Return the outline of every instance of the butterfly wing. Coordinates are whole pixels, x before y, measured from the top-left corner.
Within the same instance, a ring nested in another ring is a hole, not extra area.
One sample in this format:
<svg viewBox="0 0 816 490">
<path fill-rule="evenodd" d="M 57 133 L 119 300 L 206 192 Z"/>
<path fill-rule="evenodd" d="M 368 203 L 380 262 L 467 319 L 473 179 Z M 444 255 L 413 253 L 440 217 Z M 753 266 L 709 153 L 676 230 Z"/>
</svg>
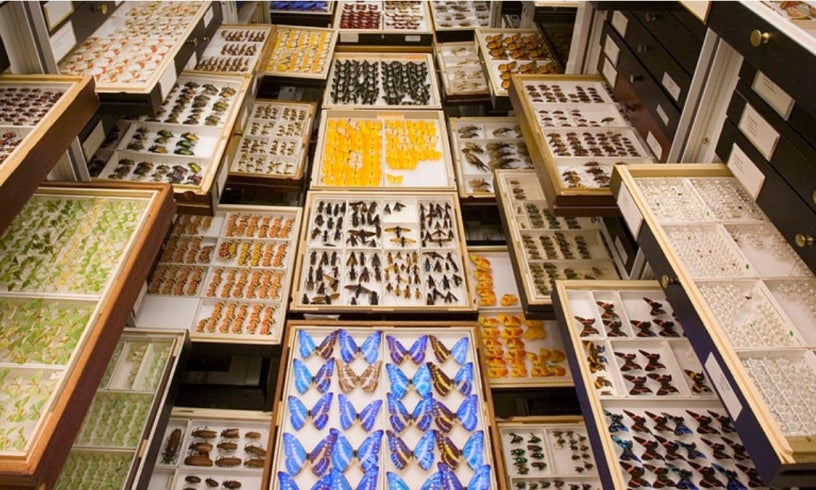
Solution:
<svg viewBox="0 0 816 490">
<path fill-rule="evenodd" d="M 429 336 L 423 335 L 417 338 L 409 349 L 407 349 L 393 336 L 387 335 L 386 340 L 389 350 L 390 357 L 395 364 L 400 365 L 402 364 L 406 357 L 410 357 L 416 365 L 423 362 Z"/>
<path fill-rule="evenodd" d="M 329 359 L 318 371 L 314 378 L 314 382 L 318 390 L 321 394 L 325 394 L 330 387 L 332 374 L 334 369 L 334 359 Z"/>
<path fill-rule="evenodd" d="M 469 343 L 469 337 L 464 337 L 457 341 L 451 350 L 451 355 L 456 361 L 459 365 L 464 365 L 467 359 Z"/>
<path fill-rule="evenodd" d="M 411 490 L 408 486 L 399 476 L 394 473 L 390 471 L 386 473 L 388 485 L 388 490 Z"/>
<path fill-rule="evenodd" d="M 354 449 L 344 435 L 338 433 L 335 444 L 334 449 L 331 453 L 330 458 L 335 469 L 339 469 L 344 472 L 345 472 L 354 456 Z"/>
<path fill-rule="evenodd" d="M 283 436 L 284 446 L 284 452 L 286 456 L 285 461 L 285 465 L 288 475 L 297 475 L 301 470 L 307 459 L 307 453 L 295 436 L 289 433 L 284 432 Z"/>
<path fill-rule="evenodd" d="M 387 373 L 391 386 L 391 390 L 395 397 L 401 400 L 405 395 L 410 382 L 408 378 L 396 365 L 390 364 L 386 364 Z"/>
<path fill-rule="evenodd" d="M 304 394 L 310 386 L 312 381 L 312 376 L 305 364 L 299 359 L 295 359 L 293 363 L 295 386 L 299 394 Z"/>
<path fill-rule="evenodd" d="M 405 443 L 401 439 L 401 438 L 388 429 L 386 432 L 387 440 L 390 451 L 390 457 L 392 462 L 399 470 L 403 470 L 407 465 L 412 455 L 411 451 Z"/>
<path fill-rule="evenodd" d="M 329 418 L 329 412 L 333 397 L 333 392 L 327 392 L 318 401 L 310 413 L 314 425 L 318 430 L 322 430 L 328 422 Z"/>
<path fill-rule="evenodd" d="M 461 367 L 455 376 L 453 382 L 456 387 L 462 394 L 466 396 L 470 394 L 472 390 L 474 371 L 474 366 L 472 362 L 468 362 Z"/>
<path fill-rule="evenodd" d="M 338 333 L 338 340 L 340 347 L 340 355 L 344 362 L 349 363 L 356 358 L 359 349 L 353 337 L 341 328 Z"/>
<path fill-rule="evenodd" d="M 316 348 L 316 351 L 321 358 L 328 360 L 332 356 L 334 348 L 335 343 L 339 332 L 335 330 L 328 335 Z"/>
<path fill-rule="evenodd" d="M 339 433 L 336 429 L 332 428 L 328 436 L 319 442 L 309 455 L 309 459 L 312 463 L 312 471 L 315 475 L 320 477 L 326 474 L 330 467 L 331 461 L 331 456 L 334 450 Z"/>
<path fill-rule="evenodd" d="M 330 472 L 318 480 L 311 488 L 311 490 L 332 490 L 332 476 Z"/>
<path fill-rule="evenodd" d="M 441 488 L 449 490 L 464 490 L 463 486 L 451 469 L 443 462 L 438 463 L 439 473 L 441 476 Z"/>
<path fill-rule="evenodd" d="M 361 444 L 357 452 L 357 457 L 360 462 L 363 471 L 367 472 L 378 465 L 378 458 L 383 435 L 383 430 L 377 430 L 368 436 Z"/>
<path fill-rule="evenodd" d="M 444 433 L 449 433 L 453 427 L 455 421 L 456 415 L 441 402 L 437 400 L 433 400 L 433 404 L 434 422 L 439 430 Z"/>
<path fill-rule="evenodd" d="M 389 420 L 393 429 L 398 433 L 402 433 L 411 421 L 411 417 L 402 402 L 391 393 L 387 393 L 387 406 L 389 413 Z"/>
<path fill-rule="evenodd" d="M 368 336 L 360 348 L 360 352 L 363 356 L 367 363 L 372 364 L 376 361 L 379 355 L 379 349 L 381 341 L 381 331 L 377 331 Z"/>
<path fill-rule="evenodd" d="M 416 339 L 409 350 L 409 355 L 414 363 L 418 365 L 424 360 L 428 341 L 428 336 L 422 335 Z"/>
<path fill-rule="evenodd" d="M 298 330 L 298 335 L 299 353 L 301 358 L 305 359 L 309 358 L 316 349 L 316 345 L 310 334 L 305 330 Z"/>
<path fill-rule="evenodd" d="M 396 365 L 401 365 L 408 353 L 407 349 L 394 337 L 390 335 L 386 335 L 386 341 L 391 359 Z"/>
<path fill-rule="evenodd" d="M 420 438 L 414 451 L 414 456 L 421 468 L 427 471 L 432 466 L 434 459 L 434 455 L 433 451 L 435 438 L 435 431 L 428 431 Z"/>
<path fill-rule="evenodd" d="M 470 467 L 475 470 L 484 464 L 484 432 L 480 430 L 472 434 L 465 444 L 462 449 L 462 454 Z"/>
<path fill-rule="evenodd" d="M 446 435 L 439 433 L 435 436 L 440 455 L 440 461 L 454 469 L 457 468 L 462 455 L 461 451 Z"/>
<path fill-rule="evenodd" d="M 353 490 L 347 479 L 345 477 L 342 471 L 337 468 L 333 468 L 330 473 L 331 479 L 331 490 Z"/>
<path fill-rule="evenodd" d="M 417 393 L 422 397 L 430 394 L 432 385 L 431 372 L 427 364 L 422 364 L 417 370 L 412 379 L 412 382 Z"/>
<path fill-rule="evenodd" d="M 344 394 L 348 394 L 357 386 L 358 378 L 349 364 L 338 362 L 338 380 L 340 388 Z"/>
<path fill-rule="evenodd" d="M 414 408 L 411 417 L 417 428 L 424 432 L 429 429 L 433 418 L 433 399 L 429 394 L 420 400 Z"/>
<path fill-rule="evenodd" d="M 338 396 L 338 402 L 340 421 L 341 426 L 344 431 L 349 429 L 354 423 L 358 416 L 354 407 L 344 394 L 340 393 Z"/>
<path fill-rule="evenodd" d="M 475 474 L 468 483 L 467 488 L 469 490 L 486 490 L 490 488 L 491 478 L 491 468 L 489 464 L 484 464 L 476 470 Z"/>
<path fill-rule="evenodd" d="M 457 416 L 461 422 L 463 427 L 469 432 L 474 430 L 478 423 L 478 397 L 474 394 L 467 397 L 462 403 L 456 413 Z"/>
<path fill-rule="evenodd" d="M 284 472 L 278 472 L 278 476 L 279 486 L 280 490 L 299 490 L 298 486 L 292 477 L 288 474 Z"/>
<path fill-rule="evenodd" d="M 437 472 L 430 476 L 422 486 L 420 490 L 446 490 L 443 486 L 442 477 L 441 473 Z"/>
<path fill-rule="evenodd" d="M 433 335 L 429 335 L 428 338 L 430 342 L 431 346 L 436 358 L 440 364 L 444 363 L 451 355 L 451 351 L 444 345 L 440 339 Z"/>
<path fill-rule="evenodd" d="M 287 400 L 288 406 L 290 413 L 290 420 L 293 427 L 299 431 L 304 426 L 309 414 L 307 409 L 303 403 L 296 397 L 290 395 Z"/>
<path fill-rule="evenodd" d="M 359 483 L 356 490 L 376 490 L 378 482 L 378 475 L 379 469 L 377 466 L 373 466 L 373 467 L 366 471 Z"/>
<path fill-rule="evenodd" d="M 372 393 L 377 389 L 381 369 L 382 361 L 378 361 L 368 366 L 357 378 L 357 385 L 361 387 L 365 393 Z"/>
<path fill-rule="evenodd" d="M 431 375 L 431 380 L 433 388 L 443 397 L 448 395 L 453 387 L 453 380 L 450 379 L 440 367 L 430 362 L 426 363 L 426 365 Z"/>
<path fill-rule="evenodd" d="M 375 423 L 377 418 L 378 413 L 382 404 L 382 400 L 374 400 L 365 407 L 358 415 L 360 421 L 362 426 L 366 432 L 370 431 Z"/>
</svg>

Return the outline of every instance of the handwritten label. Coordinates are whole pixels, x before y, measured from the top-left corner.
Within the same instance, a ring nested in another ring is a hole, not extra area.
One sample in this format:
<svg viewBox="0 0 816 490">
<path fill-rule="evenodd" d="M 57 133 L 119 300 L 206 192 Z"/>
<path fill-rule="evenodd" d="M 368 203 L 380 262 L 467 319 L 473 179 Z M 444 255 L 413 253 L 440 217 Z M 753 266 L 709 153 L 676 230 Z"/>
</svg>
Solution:
<svg viewBox="0 0 816 490">
<path fill-rule="evenodd" d="M 60 1 L 61 2 L 53 1 L 43 3 L 43 10 L 48 29 L 49 31 L 55 27 L 66 18 L 73 13 L 74 10 L 72 2 Z"/>
<path fill-rule="evenodd" d="M 620 48 L 609 35 L 604 44 L 604 52 L 613 64 L 617 64 L 620 52 Z"/>
<path fill-rule="evenodd" d="M 168 66 L 165 72 L 161 77 L 159 83 L 159 87 L 161 98 L 164 101 L 176 82 L 177 78 L 175 64 L 171 62 Z"/>
<path fill-rule="evenodd" d="M 86 160 L 90 160 L 91 158 L 96 152 L 104 141 L 105 137 L 104 127 L 100 120 L 82 144 L 82 149 L 85 156 Z"/>
<path fill-rule="evenodd" d="M 756 201 L 764 183 L 765 177 L 761 171 L 736 143 L 734 144 L 729 158 L 727 164 L 728 167 L 735 176 Z"/>
<path fill-rule="evenodd" d="M 714 357 L 713 353 L 709 353 L 704 365 L 706 371 L 708 375 L 709 379 L 719 395 L 722 401 L 724 406 L 733 420 L 737 421 L 742 409 L 742 405 L 739 401 L 723 371 L 719 364 Z"/>
<path fill-rule="evenodd" d="M 604 58 L 602 70 L 602 73 L 606 81 L 609 85 L 614 90 L 616 82 L 617 76 L 617 72 L 614 66 L 608 59 Z"/>
<path fill-rule="evenodd" d="M 656 109 L 656 111 L 658 115 L 662 121 L 664 125 L 668 126 L 669 122 L 669 117 L 667 113 L 665 111 L 660 104 L 657 104 Z"/>
<path fill-rule="evenodd" d="M 422 41 L 421 40 L 421 36 L 419 35 L 406 35 L 405 38 L 405 42 L 414 42 L 414 43 Z"/>
<path fill-rule="evenodd" d="M 765 157 L 769 161 L 772 159 L 775 149 L 780 137 L 779 133 L 749 104 L 746 104 L 739 121 L 738 128 Z"/>
<path fill-rule="evenodd" d="M 626 185 L 622 183 L 620 189 L 617 199 L 617 204 L 626 223 L 633 235 L 633 236 L 637 237 L 643 222 L 643 216 L 635 203 L 631 194 Z"/>
<path fill-rule="evenodd" d="M 623 12 L 619 11 L 614 11 L 612 16 L 611 23 L 617 32 L 623 37 L 625 37 L 628 24 L 628 20 Z"/>
<path fill-rule="evenodd" d="M 646 142 L 649 147 L 657 160 L 661 159 L 663 151 L 662 145 L 660 143 L 650 130 L 646 138 Z"/>
<path fill-rule="evenodd" d="M 758 71 L 751 86 L 752 90 L 773 108 L 782 117 L 787 121 L 794 104 L 794 100 L 775 83 L 763 73 Z"/>
<path fill-rule="evenodd" d="M 77 41 L 73 27 L 72 22 L 69 21 L 52 36 L 50 38 L 50 42 L 55 61 L 56 60 L 60 60 L 75 46 Z"/>
<path fill-rule="evenodd" d="M 213 7 L 211 5 L 210 7 L 207 11 L 204 16 L 205 29 L 209 29 L 209 27 L 214 17 Z"/>
<path fill-rule="evenodd" d="M 674 99 L 678 102 L 681 92 L 681 88 L 666 71 L 665 73 L 664 71 L 661 82 L 663 86 Z"/>
<path fill-rule="evenodd" d="M 359 34 L 355 32 L 342 33 L 342 31 L 339 35 L 339 39 L 341 43 L 358 43 L 359 39 Z"/>
</svg>

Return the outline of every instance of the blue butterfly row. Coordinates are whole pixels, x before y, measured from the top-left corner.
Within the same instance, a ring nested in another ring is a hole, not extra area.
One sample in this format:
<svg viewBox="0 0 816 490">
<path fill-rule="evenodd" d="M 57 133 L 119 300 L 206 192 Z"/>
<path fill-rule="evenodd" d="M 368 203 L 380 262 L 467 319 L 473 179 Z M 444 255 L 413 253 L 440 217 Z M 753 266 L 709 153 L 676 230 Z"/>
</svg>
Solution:
<svg viewBox="0 0 816 490">
<path fill-rule="evenodd" d="M 441 462 L 437 464 L 438 470 L 421 486 L 420 490 L 486 490 L 490 488 L 491 478 L 491 467 L 486 464 L 481 466 L 474 474 L 466 486 L 462 484 L 450 468 Z M 343 473 L 337 469 L 332 469 L 329 473 L 319 479 L 317 483 L 311 487 L 311 490 L 354 490 L 351 486 Z M 355 490 L 372 490 L 377 489 L 379 468 L 374 467 L 365 472 Z M 412 489 L 398 475 L 392 472 L 387 472 L 388 490 L 408 490 Z M 278 472 L 278 479 L 280 490 L 299 490 L 299 486 L 290 475 L 284 472 Z"/>
<path fill-rule="evenodd" d="M 335 344 L 339 344 L 341 360 L 349 364 L 360 355 L 371 365 L 378 359 L 382 332 L 376 331 L 371 334 L 358 346 L 354 338 L 343 329 L 338 329 L 330 333 L 318 345 L 306 330 L 298 330 L 298 351 L 301 359 L 309 359 L 314 353 L 327 360 L 333 356 Z M 444 363 L 452 357 L 459 365 L 463 365 L 467 360 L 469 342 L 468 337 L 461 337 L 450 350 L 438 337 L 431 335 L 420 335 L 408 349 L 398 340 L 394 336 L 386 335 L 386 342 L 388 346 L 390 358 L 394 364 L 401 365 L 408 357 L 417 365 L 424 362 L 427 347 L 429 343 L 438 363 Z"/>
<path fill-rule="evenodd" d="M 401 434 L 407 427 L 414 425 L 423 432 L 428 431 L 433 421 L 440 432 L 449 433 L 452 429 L 457 418 L 469 433 L 477 428 L 478 422 L 478 398 L 475 394 L 468 396 L 454 413 L 443 403 L 427 394 L 420 400 L 410 413 L 401 400 L 388 392 L 387 397 L 388 416 L 392 429 Z M 295 430 L 300 430 L 310 418 L 316 429 L 323 430 L 329 422 L 329 414 L 334 394 L 330 392 L 320 397 L 310 411 L 297 397 L 289 396 L 287 400 L 291 423 Z M 348 398 L 342 394 L 338 394 L 338 402 L 341 428 L 345 431 L 359 421 L 366 432 L 371 431 L 375 424 L 383 400 L 374 400 L 358 412 Z"/>
<path fill-rule="evenodd" d="M 461 366 L 452 379 L 437 365 L 429 361 L 419 366 L 411 379 L 396 365 L 386 364 L 387 374 L 391 385 L 390 390 L 401 400 L 411 387 L 422 397 L 430 394 L 432 389 L 442 396 L 446 396 L 455 388 L 462 394 L 466 396 L 472 392 L 474 376 L 474 366 L 472 362 L 468 362 Z M 381 361 L 376 361 L 358 374 L 349 365 L 333 359 L 327 360 L 313 376 L 307 367 L 300 359 L 294 359 L 293 364 L 295 388 L 299 394 L 305 394 L 313 385 L 322 394 L 327 393 L 331 385 L 331 378 L 337 364 L 338 368 L 338 382 L 342 391 L 347 394 L 359 387 L 367 393 L 373 393 L 378 386 Z"/>
<path fill-rule="evenodd" d="M 329 488 L 344 488 L 348 486 L 347 481 L 344 486 L 338 476 L 344 474 L 356 457 L 364 474 L 363 481 L 376 480 L 380 447 L 382 442 L 383 431 L 379 430 L 367 436 L 356 451 L 339 430 L 331 429 L 329 434 L 317 444 L 311 452 L 307 452 L 293 434 L 284 431 L 283 437 L 286 471 L 278 474 L 282 486 L 302 471 L 308 461 L 311 465 L 311 472 L 323 481 L 328 476 Z M 478 474 L 486 466 L 484 462 L 484 431 L 474 432 L 461 449 L 457 447 L 443 434 L 432 430 L 425 433 L 416 444 L 415 449 L 411 450 L 400 437 L 390 431 L 386 431 L 391 462 L 400 470 L 404 470 L 412 459 L 424 470 L 430 470 L 434 461 L 434 447 L 438 447 L 440 454 L 440 464 L 449 470 L 456 469 L 462 459 Z M 366 482 L 361 488 L 369 488 Z"/>
</svg>

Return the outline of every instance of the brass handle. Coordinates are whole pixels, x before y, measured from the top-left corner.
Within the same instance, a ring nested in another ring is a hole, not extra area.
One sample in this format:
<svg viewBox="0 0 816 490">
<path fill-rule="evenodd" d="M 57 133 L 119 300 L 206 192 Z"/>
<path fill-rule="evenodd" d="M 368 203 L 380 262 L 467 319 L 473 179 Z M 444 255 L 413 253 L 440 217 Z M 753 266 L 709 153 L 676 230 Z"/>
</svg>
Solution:
<svg viewBox="0 0 816 490">
<path fill-rule="evenodd" d="M 669 286 L 674 285 L 679 283 L 677 278 L 675 277 L 671 277 L 667 274 L 663 274 L 660 278 L 660 283 L 662 288 L 668 288 Z"/>
<path fill-rule="evenodd" d="M 812 200 L 816 205 L 816 190 L 814 190 L 812 194 Z"/>
<path fill-rule="evenodd" d="M 633 74 L 629 76 L 629 82 L 632 83 L 639 81 L 640 81 L 644 78 L 643 77 L 642 75 L 635 75 Z"/>
<path fill-rule="evenodd" d="M 94 5 L 92 7 L 92 11 L 100 12 L 102 15 L 106 15 L 108 11 L 108 5 L 104 3 L 100 4 Z"/>
<path fill-rule="evenodd" d="M 639 53 L 643 53 L 650 50 L 651 48 L 650 46 L 643 44 L 637 44 L 636 47 L 637 52 Z"/>
<path fill-rule="evenodd" d="M 185 44 L 191 44 L 195 47 L 193 48 L 197 48 L 199 43 L 199 39 L 197 38 L 193 38 L 186 41 L 185 40 Z"/>
<path fill-rule="evenodd" d="M 801 248 L 812 246 L 816 243 L 816 237 L 810 235 L 806 235 L 802 233 L 795 234 L 794 240 L 796 245 Z"/>
<path fill-rule="evenodd" d="M 758 29 L 754 29 L 750 34 L 750 42 L 752 46 L 757 47 L 763 44 L 767 44 L 770 39 L 770 33 L 766 32 L 762 32 Z"/>
<path fill-rule="evenodd" d="M 656 20 L 657 20 L 657 16 L 655 14 L 651 13 L 646 13 L 645 16 L 645 20 L 648 22 L 652 22 Z"/>
</svg>

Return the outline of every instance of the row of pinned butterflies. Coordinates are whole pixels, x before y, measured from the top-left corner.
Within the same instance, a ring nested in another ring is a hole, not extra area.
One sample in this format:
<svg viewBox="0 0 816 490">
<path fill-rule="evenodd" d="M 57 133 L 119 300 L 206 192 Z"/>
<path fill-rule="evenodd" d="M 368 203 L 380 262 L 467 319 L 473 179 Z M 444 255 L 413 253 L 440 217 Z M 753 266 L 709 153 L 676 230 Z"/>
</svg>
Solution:
<svg viewBox="0 0 816 490">
<path fill-rule="evenodd" d="M 310 488 L 316 490 L 353 489 L 344 474 L 356 457 L 364 474 L 356 488 L 360 490 L 378 489 L 379 471 L 379 454 L 384 432 L 380 429 L 367 436 L 356 450 L 339 430 L 332 428 L 328 434 L 308 453 L 293 434 L 283 433 L 286 472 L 280 470 L 277 475 L 280 488 L 286 490 L 300 489 L 295 479 L 308 461 L 311 465 L 311 472 L 320 479 Z M 438 448 L 440 455 L 437 470 L 421 486 L 421 490 L 453 489 L 484 490 L 490 487 L 491 477 L 491 466 L 484 461 L 484 431 L 474 432 L 460 449 L 444 435 L 435 430 L 427 431 L 419 440 L 413 450 L 396 434 L 388 429 L 385 433 L 390 451 L 390 460 L 398 470 L 404 470 L 413 459 L 424 471 L 430 471 L 435 460 L 434 447 Z M 466 487 L 461 483 L 454 472 L 464 460 L 474 472 Z M 388 471 L 386 477 L 389 489 L 406 490 L 410 488 L 398 474 Z"/>
<path fill-rule="evenodd" d="M 359 346 L 352 336 L 345 329 L 338 329 L 330 332 L 318 345 L 306 330 L 300 329 L 297 334 L 298 342 L 298 352 L 301 359 L 307 359 L 315 354 L 327 360 L 333 357 L 335 345 L 339 344 L 340 358 L 348 364 L 361 355 L 370 365 L 378 361 L 382 334 L 381 330 L 371 333 Z M 417 365 L 424 362 L 427 348 L 429 344 L 438 362 L 442 364 L 452 358 L 460 365 L 464 365 L 468 358 L 469 340 L 466 336 L 459 339 L 450 349 L 436 335 L 419 335 L 408 349 L 395 337 L 391 335 L 385 335 L 390 358 L 394 364 L 401 365 L 406 359 L 410 359 Z"/>
</svg>

